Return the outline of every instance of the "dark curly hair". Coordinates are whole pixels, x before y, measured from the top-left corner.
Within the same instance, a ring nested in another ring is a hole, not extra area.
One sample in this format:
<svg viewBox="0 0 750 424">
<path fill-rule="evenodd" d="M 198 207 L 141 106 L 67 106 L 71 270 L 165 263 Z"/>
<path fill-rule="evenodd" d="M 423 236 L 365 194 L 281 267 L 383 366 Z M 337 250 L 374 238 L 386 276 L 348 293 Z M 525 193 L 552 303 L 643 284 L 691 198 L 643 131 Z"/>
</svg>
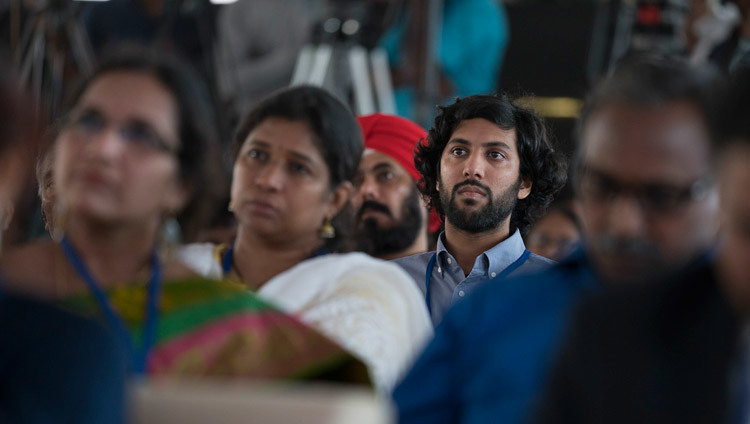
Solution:
<svg viewBox="0 0 750 424">
<path fill-rule="evenodd" d="M 465 120 L 481 118 L 494 123 L 504 130 L 515 130 L 520 161 L 520 178 L 532 181 L 531 193 L 526 198 L 518 201 L 511 215 L 510 230 L 519 229 L 524 236 L 535 220 L 542 216 L 556 195 L 565 185 L 567 178 L 567 162 L 565 157 L 554 149 L 544 122 L 533 110 L 522 106 L 504 94 L 498 95 L 475 95 L 456 100 L 452 105 L 439 107 L 440 113 L 435 119 L 426 139 L 419 143 L 415 150 L 414 162 L 422 177 L 418 183 L 421 193 L 425 196 L 429 209 L 435 209 L 440 216 L 445 217 L 436 187 L 439 180 L 440 161 L 444 149 L 458 125 Z"/>
</svg>

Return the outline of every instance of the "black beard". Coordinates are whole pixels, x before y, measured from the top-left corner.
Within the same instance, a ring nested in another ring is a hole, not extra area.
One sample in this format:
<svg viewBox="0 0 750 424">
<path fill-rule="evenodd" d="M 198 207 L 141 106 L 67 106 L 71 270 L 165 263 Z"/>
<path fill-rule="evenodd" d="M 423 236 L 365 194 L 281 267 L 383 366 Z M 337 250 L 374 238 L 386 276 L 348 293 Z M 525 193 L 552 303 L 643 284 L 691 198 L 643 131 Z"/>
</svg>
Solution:
<svg viewBox="0 0 750 424">
<path fill-rule="evenodd" d="M 460 230 L 474 234 L 490 231 L 495 229 L 510 216 L 517 203 L 517 197 L 520 187 L 520 179 L 510 187 L 497 199 L 493 195 L 491 189 L 475 180 L 467 180 L 454 186 L 449 199 L 447 195 L 448 191 L 441 180 L 439 184 L 441 205 L 445 213 L 446 220 Z M 478 187 L 485 191 L 489 200 L 483 208 L 473 213 L 466 212 L 456 201 L 457 190 L 468 185 Z"/>
<path fill-rule="evenodd" d="M 420 197 L 416 187 L 403 202 L 401 213 L 401 219 L 395 222 L 393 226 L 386 228 L 380 228 L 376 219 L 370 218 L 362 221 L 360 217 L 365 207 L 371 207 L 377 210 L 387 211 L 388 215 L 392 216 L 387 206 L 374 202 L 364 202 L 357 213 L 357 237 L 358 250 L 375 257 L 380 257 L 399 252 L 411 246 L 416 239 L 423 225 L 421 210 Z"/>
</svg>

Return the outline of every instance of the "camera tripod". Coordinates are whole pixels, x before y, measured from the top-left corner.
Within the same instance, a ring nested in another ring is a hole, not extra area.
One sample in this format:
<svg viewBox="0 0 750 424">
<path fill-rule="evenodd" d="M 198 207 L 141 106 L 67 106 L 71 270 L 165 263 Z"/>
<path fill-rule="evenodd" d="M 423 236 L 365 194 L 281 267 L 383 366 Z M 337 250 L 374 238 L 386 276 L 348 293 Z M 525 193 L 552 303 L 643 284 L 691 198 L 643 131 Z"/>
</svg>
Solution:
<svg viewBox="0 0 750 424">
<path fill-rule="evenodd" d="M 292 78 L 291 85 L 309 84 L 324 87 L 352 104 L 355 114 L 362 115 L 378 112 L 396 115 L 396 108 L 387 54 L 383 48 L 376 47 L 369 50 L 360 44 L 350 41 L 335 40 L 318 44 L 308 44 L 302 48 L 297 58 Z M 348 36 L 352 36 L 358 31 L 359 25 L 357 21 L 349 20 L 341 25 L 336 18 L 330 18 L 324 25 L 328 33 L 335 33 L 339 31 Z"/>
<path fill-rule="evenodd" d="M 16 63 L 20 70 L 21 83 L 29 87 L 36 103 L 38 113 L 42 105 L 46 106 L 47 117 L 56 117 L 63 98 L 67 75 L 87 75 L 92 71 L 94 64 L 93 55 L 87 35 L 76 18 L 77 7 L 71 2 L 63 0 L 52 0 L 37 5 L 25 27 L 15 54 Z"/>
</svg>

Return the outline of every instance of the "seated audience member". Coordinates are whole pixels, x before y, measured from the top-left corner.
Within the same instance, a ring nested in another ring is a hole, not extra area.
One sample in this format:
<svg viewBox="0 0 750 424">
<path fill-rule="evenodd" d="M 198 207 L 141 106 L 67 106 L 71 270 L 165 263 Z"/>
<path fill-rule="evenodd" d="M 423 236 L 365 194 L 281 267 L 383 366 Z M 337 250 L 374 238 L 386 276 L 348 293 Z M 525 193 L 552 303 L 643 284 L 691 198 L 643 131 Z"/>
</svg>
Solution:
<svg viewBox="0 0 750 424">
<path fill-rule="evenodd" d="M 510 37 L 508 18 L 503 3 L 492 0 L 445 0 L 440 3 L 440 19 L 432 34 L 427 34 L 429 26 L 428 9 L 435 7 L 416 2 L 403 2 L 394 24 L 383 36 L 381 43 L 386 50 L 393 70 L 393 79 L 398 115 L 426 121 L 419 124 L 428 125 L 433 116 L 431 103 L 426 114 L 420 113 L 419 108 L 426 106 L 420 100 L 419 89 L 432 90 L 443 99 L 451 99 L 481 93 L 489 93 L 495 90 L 502 67 L 502 62 Z M 426 86 L 425 77 L 429 59 L 424 44 L 428 38 L 435 44 L 428 47 L 434 53 L 437 70 L 437 87 Z"/>
<path fill-rule="evenodd" d="M 551 260 L 532 254 L 526 250 L 522 237 L 535 219 L 542 215 L 554 196 L 565 184 L 566 166 L 561 155 L 555 151 L 547 136 L 545 124 L 533 111 L 519 106 L 504 96 L 476 95 L 460 99 L 450 106 L 442 107 L 426 140 L 417 146 L 414 161 L 424 181 L 418 186 L 428 203 L 445 220 L 445 229 L 438 239 L 437 250 L 394 260 L 405 269 L 417 283 L 430 310 L 433 325 L 439 324 L 448 308 L 457 303 L 490 278 L 513 276 L 540 270 L 553 264 Z"/>
<path fill-rule="evenodd" d="M 581 206 L 584 246 L 558 265 L 543 272 L 509 281 L 494 281 L 448 313 L 435 338 L 394 393 L 402 422 L 524 422 L 547 380 L 550 367 L 555 358 L 572 307 L 586 295 L 613 285 L 635 283 L 682 267 L 703 256 L 714 247 L 716 240 L 717 201 L 710 173 L 712 135 L 710 124 L 720 75 L 712 68 L 689 67 L 686 63 L 665 59 L 639 58 L 621 65 L 609 78 L 598 85 L 588 99 L 580 121 L 581 134 L 576 160 L 575 185 Z"/>
<path fill-rule="evenodd" d="M 237 133 L 230 208 L 238 220 L 237 238 L 232 246 L 204 244 L 189 246 L 182 252 L 182 260 L 203 275 L 241 283 L 262 298 L 273 302 L 330 337 L 365 361 L 378 388 L 389 391 L 432 333 L 428 315 L 421 297 L 407 275 L 396 266 L 361 253 L 335 254 L 346 250 L 347 235 L 352 235 L 346 219 L 351 221 L 349 200 L 352 190 L 352 183 L 363 149 L 361 132 L 354 117 L 344 104 L 322 89 L 311 87 L 297 87 L 278 92 L 261 102 L 244 120 Z"/>
<path fill-rule="evenodd" d="M 355 211 L 357 249 L 378 258 L 389 260 L 428 251 L 428 232 L 436 232 L 440 225 L 436 215 L 432 214 L 428 226 L 428 213 L 417 187 L 420 175 L 414 164 L 413 153 L 418 142 L 426 137 L 426 131 L 416 124 L 406 119 L 392 115 L 374 114 L 356 118 L 363 130 L 365 149 L 354 181 L 355 191 L 352 204 Z"/>
<path fill-rule="evenodd" d="M 575 212 L 571 200 L 566 202 L 553 204 L 548 210 L 546 214 L 533 225 L 526 238 L 526 242 L 528 250 L 541 256 L 560 261 L 575 249 L 580 241 L 581 231 L 579 219 Z"/>
<path fill-rule="evenodd" d="M 538 418 L 541 423 L 723 423 L 746 423 L 750 417 L 750 341 L 747 324 L 750 313 L 750 262 L 750 196 L 747 190 L 750 180 L 750 73 L 746 70 L 736 74 L 718 126 L 720 150 L 716 166 L 719 178 L 721 244 L 717 254 L 657 283 L 606 293 L 591 299 L 579 309 Z"/>
<path fill-rule="evenodd" d="M 11 285 L 5 276 L 0 276 L 0 423 L 120 423 L 124 421 L 125 382 L 126 361 L 119 346 L 109 332 L 96 323 L 67 313 L 54 307 L 8 291 Z M 34 151 L 38 146 L 30 106 L 18 89 L 18 82 L 9 73 L 9 68 L 1 67 L 0 72 L 0 188 L 0 209 L 14 201 L 23 185 L 31 165 Z"/>
<path fill-rule="evenodd" d="M 55 233 L 62 236 L 59 241 L 45 240 L 23 245 L 2 258 L 2 269 L 14 289 L 53 300 L 79 313 L 100 318 L 117 334 L 129 360 L 130 371 L 136 374 L 188 376 L 218 376 L 268 378 L 324 378 L 350 364 L 359 375 L 351 377 L 367 379 L 364 366 L 324 336 L 235 285 L 202 279 L 172 258 L 159 253 L 160 231 L 167 217 L 176 216 L 189 231 L 206 202 L 205 191 L 211 190 L 211 141 L 210 112 L 192 96 L 200 89 L 185 68 L 169 61 L 157 53 L 122 53 L 104 62 L 77 90 L 54 143 Z"/>
</svg>

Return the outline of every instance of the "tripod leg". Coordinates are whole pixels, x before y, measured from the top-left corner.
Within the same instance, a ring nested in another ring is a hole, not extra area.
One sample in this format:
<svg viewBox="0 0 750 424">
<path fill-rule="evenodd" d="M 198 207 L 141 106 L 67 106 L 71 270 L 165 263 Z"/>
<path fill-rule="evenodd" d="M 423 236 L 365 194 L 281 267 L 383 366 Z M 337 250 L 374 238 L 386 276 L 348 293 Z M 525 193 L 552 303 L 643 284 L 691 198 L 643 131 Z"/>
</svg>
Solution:
<svg viewBox="0 0 750 424">
<path fill-rule="evenodd" d="M 20 44 L 21 40 L 20 24 L 21 18 L 22 0 L 10 0 L 9 11 L 10 31 L 9 35 L 11 52 L 15 52 L 16 64 L 19 63 L 20 56 L 17 52 L 21 50 L 23 44 Z"/>
<path fill-rule="evenodd" d="M 37 101 L 36 106 L 36 112 L 39 112 L 40 103 L 42 92 L 42 80 L 44 68 L 45 39 L 46 27 L 46 20 L 42 18 L 37 20 L 30 42 L 20 65 L 20 73 L 21 83 L 25 85 L 29 85 L 33 98 Z"/>
<path fill-rule="evenodd" d="M 29 50 L 36 34 L 37 27 L 34 23 L 38 22 L 38 16 L 28 19 L 21 35 L 20 41 L 14 53 L 17 66 L 21 67 L 26 55 L 28 55 Z"/>
<path fill-rule="evenodd" d="M 367 53 L 364 47 L 358 46 L 350 47 L 348 56 L 349 62 L 349 69 L 354 92 L 355 108 L 355 112 L 359 115 L 371 114 L 375 112 L 375 107 L 367 62 Z"/>
<path fill-rule="evenodd" d="M 317 47 L 308 82 L 313 85 L 320 86 L 324 85 L 330 69 L 331 62 L 333 55 L 333 47 L 325 44 Z"/>
<path fill-rule="evenodd" d="M 375 90 L 380 112 L 388 114 L 396 114 L 396 107 L 387 54 L 383 48 L 375 48 L 370 54 L 370 58 L 373 76 Z"/>
<path fill-rule="evenodd" d="M 315 55 L 316 47 L 312 45 L 304 45 L 298 54 L 296 61 L 290 85 L 294 86 L 308 83 Z"/>
<path fill-rule="evenodd" d="M 44 38 L 44 30 L 42 26 L 38 25 L 39 21 L 37 19 L 37 25 L 31 23 L 25 28 L 21 46 L 17 52 L 17 61 L 20 72 L 20 76 L 22 84 L 27 84 L 30 80 L 36 46 Z"/>
<path fill-rule="evenodd" d="M 48 101 L 50 113 L 52 117 L 57 116 L 59 105 L 61 104 L 64 84 L 65 54 L 59 51 L 50 51 L 48 57 L 51 62 L 50 65 L 51 74 L 49 79 L 50 87 L 48 91 L 50 94 Z"/>
<path fill-rule="evenodd" d="M 330 64 L 333 54 L 333 48 L 329 45 L 322 44 L 317 46 L 313 45 L 307 45 L 303 47 L 298 55 L 290 85 L 295 86 L 295 85 L 308 84 L 318 86 L 323 86 L 329 70 Z"/>
<path fill-rule="evenodd" d="M 92 48 L 87 35 L 83 30 L 79 21 L 76 20 L 75 16 L 71 16 L 66 26 L 67 32 L 71 47 L 71 51 L 73 63 L 77 66 L 82 75 L 89 75 L 93 70 L 95 61 Z"/>
</svg>

